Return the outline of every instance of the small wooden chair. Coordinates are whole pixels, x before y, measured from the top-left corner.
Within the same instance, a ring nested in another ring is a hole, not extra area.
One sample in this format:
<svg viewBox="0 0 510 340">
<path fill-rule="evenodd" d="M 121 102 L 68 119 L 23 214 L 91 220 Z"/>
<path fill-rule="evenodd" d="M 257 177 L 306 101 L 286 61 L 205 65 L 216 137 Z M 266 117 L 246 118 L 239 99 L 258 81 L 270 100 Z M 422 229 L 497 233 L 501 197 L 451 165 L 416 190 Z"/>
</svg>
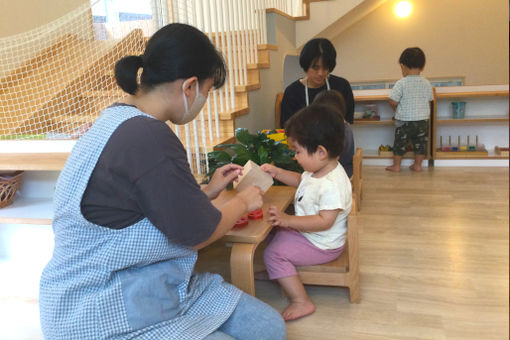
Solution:
<svg viewBox="0 0 510 340">
<path fill-rule="evenodd" d="M 355 201 L 357 211 L 360 211 L 361 207 L 362 191 L 362 184 L 363 180 L 362 175 L 362 158 L 363 160 L 362 148 L 358 147 L 353 157 L 353 174 L 351 178 L 351 182 L 353 198 L 353 204 Z M 353 207 L 351 211 L 355 209 Z"/>
<path fill-rule="evenodd" d="M 347 238 L 344 250 L 340 257 L 333 261 L 319 265 L 296 267 L 298 273 L 303 284 L 331 286 L 348 287 L 350 300 L 351 303 L 360 303 L 359 266 L 359 245 L 358 240 L 357 217 L 353 213 L 348 216 Z M 355 203 L 353 200 L 353 206 L 351 211 L 355 210 Z"/>
<path fill-rule="evenodd" d="M 283 93 L 279 93 L 276 95 L 275 108 L 275 128 L 278 129 L 283 128 L 280 126 L 281 108 L 281 104 L 283 97 Z"/>
</svg>

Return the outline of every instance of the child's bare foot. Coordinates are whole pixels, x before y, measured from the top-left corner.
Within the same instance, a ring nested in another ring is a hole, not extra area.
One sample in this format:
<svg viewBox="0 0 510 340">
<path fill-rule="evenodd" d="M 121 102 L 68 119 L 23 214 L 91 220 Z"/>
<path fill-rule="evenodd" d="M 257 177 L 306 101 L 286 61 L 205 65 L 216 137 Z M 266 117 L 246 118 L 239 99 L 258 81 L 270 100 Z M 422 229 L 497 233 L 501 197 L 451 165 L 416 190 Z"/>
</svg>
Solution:
<svg viewBox="0 0 510 340">
<path fill-rule="evenodd" d="M 395 172 L 400 172 L 401 168 L 400 170 L 400 166 L 397 166 L 394 165 L 386 167 L 387 172 L 388 171 Z"/>
<path fill-rule="evenodd" d="M 288 321 L 295 320 L 308 315 L 312 314 L 315 310 L 315 306 L 310 299 L 307 299 L 303 301 L 291 301 L 290 305 L 282 312 L 283 320 Z"/>
<path fill-rule="evenodd" d="M 421 172 L 422 171 L 422 167 L 418 165 L 414 164 L 413 164 L 410 166 L 408 167 L 413 171 L 417 172 Z"/>
<path fill-rule="evenodd" d="M 268 274 L 266 270 L 262 270 L 254 273 L 254 278 L 257 280 L 269 280 L 269 278 Z"/>
</svg>

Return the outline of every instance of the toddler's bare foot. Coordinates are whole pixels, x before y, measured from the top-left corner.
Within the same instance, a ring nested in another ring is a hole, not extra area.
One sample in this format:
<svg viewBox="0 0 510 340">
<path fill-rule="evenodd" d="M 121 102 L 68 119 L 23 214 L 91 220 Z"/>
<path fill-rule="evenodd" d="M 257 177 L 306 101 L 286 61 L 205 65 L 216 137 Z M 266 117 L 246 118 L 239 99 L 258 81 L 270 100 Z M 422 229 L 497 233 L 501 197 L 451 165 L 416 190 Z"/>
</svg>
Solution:
<svg viewBox="0 0 510 340">
<path fill-rule="evenodd" d="M 254 273 L 254 278 L 257 280 L 269 280 L 269 277 L 267 271 L 263 270 L 264 271 L 259 271 Z"/>
<path fill-rule="evenodd" d="M 295 320 L 308 315 L 312 314 L 315 310 L 315 306 L 310 299 L 307 299 L 303 301 L 291 301 L 290 305 L 282 312 L 283 320 L 288 321 Z"/>
<path fill-rule="evenodd" d="M 401 168 L 400 170 L 400 166 L 397 166 L 394 165 L 386 167 L 387 172 L 388 171 L 395 172 L 400 172 Z"/>
<path fill-rule="evenodd" d="M 417 172 L 421 172 L 422 171 L 422 167 L 415 164 L 412 164 L 409 168 L 413 171 Z"/>
</svg>

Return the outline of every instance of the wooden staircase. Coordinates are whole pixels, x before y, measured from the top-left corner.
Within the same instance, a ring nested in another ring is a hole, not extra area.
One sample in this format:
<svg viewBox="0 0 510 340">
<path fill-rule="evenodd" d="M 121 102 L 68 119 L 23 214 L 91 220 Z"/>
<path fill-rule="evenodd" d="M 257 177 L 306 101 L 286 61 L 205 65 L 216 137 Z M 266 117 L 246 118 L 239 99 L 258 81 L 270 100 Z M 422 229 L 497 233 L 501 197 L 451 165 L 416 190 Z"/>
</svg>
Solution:
<svg viewBox="0 0 510 340">
<path fill-rule="evenodd" d="M 69 126 L 78 126 L 92 123 L 104 108 L 127 95 L 115 84 L 113 70 L 115 62 L 121 57 L 127 55 L 138 55 L 142 53 L 148 40 L 139 29 L 133 31 L 120 41 L 114 43 L 102 41 L 84 41 L 72 35 L 66 35 L 53 45 L 39 53 L 33 58 L 7 76 L 0 80 L 0 122 L 9 113 L 4 109 L 11 100 L 17 100 L 19 114 L 8 129 L 0 123 L 0 136 L 7 135 L 25 134 L 27 130 L 34 134 L 69 131 Z M 200 153 L 211 152 L 216 145 L 235 141 L 236 118 L 248 114 L 250 110 L 249 92 L 261 88 L 260 70 L 270 68 L 270 52 L 278 49 L 274 44 L 257 45 L 258 62 L 246 64 L 247 84 L 234 86 L 235 108 L 219 110 L 218 118 L 219 136 L 215 133 L 212 139 L 207 136 L 205 147 L 202 138 L 198 138 Z M 30 166 L 30 170 L 60 170 L 66 158 L 60 154 L 57 161 L 43 162 L 44 154 L 33 154 L 34 163 L 46 164 L 39 167 L 35 164 Z M 195 137 L 191 128 L 187 145 L 183 127 L 168 124 L 179 133 L 184 145 L 195 150 Z M 0 168 L 5 163 L 3 159 L 9 159 L 9 168 L 23 169 L 16 166 L 13 155 L 5 156 L 0 152 Z M 208 126 L 208 108 L 206 104 L 203 118 L 200 116 L 195 120 L 200 131 L 201 124 Z M 267 9 L 266 12 L 273 12 L 295 20 L 307 20 L 309 15 L 293 18 L 275 9 Z M 45 89 L 44 84 L 49 80 L 59 85 L 50 90 Z M 35 78 L 39 80 L 37 89 L 30 89 L 28 84 Z M 65 58 L 67 51 L 78 51 L 73 57 Z M 30 98 L 38 97 L 37 105 L 30 105 Z M 92 48 L 95 52 L 95 58 L 86 58 Z M 210 95 L 209 106 L 214 113 L 214 102 Z M 211 41 L 224 38 L 213 34 Z M 54 60 L 62 60 L 64 56 L 65 65 L 59 64 Z M 30 160 L 24 157 L 22 164 L 26 166 Z M 315 0 L 305 0 L 306 7 Z M 56 158 L 54 153 L 47 156 L 52 159 Z M 76 59 L 79 59 L 79 67 L 76 67 Z M 232 39 L 236 39 L 236 34 L 232 33 Z M 59 67 L 63 71 L 54 73 Z M 222 52 L 227 60 L 226 53 Z"/>
<path fill-rule="evenodd" d="M 0 81 L 0 119 L 10 117 L 9 127 L 0 124 L 0 135 L 19 135 L 69 132 L 70 127 L 94 122 L 104 108 L 127 95 L 115 84 L 113 69 L 116 61 L 122 56 L 142 54 L 148 38 L 142 36 L 142 30 L 134 30 L 124 38 L 114 44 L 102 41 L 85 41 L 71 35 L 64 36 L 56 43 L 38 54 Z M 247 65 L 247 84 L 234 87 L 236 107 L 219 112 L 219 136 L 212 139 L 207 138 L 206 151 L 211 151 L 215 145 L 228 141 L 234 136 L 236 118 L 249 113 L 249 92 L 260 88 L 260 69 L 269 67 L 269 51 L 277 47 L 270 45 L 263 45 L 258 47 L 258 63 Z M 11 107 L 16 107 L 16 115 L 8 114 Z M 214 110 L 213 100 L 210 100 L 211 109 Z M 194 138 L 192 134 L 190 139 L 193 144 Z M 170 124 L 175 130 L 180 128 Z M 50 82 L 52 86 L 44 86 Z M 34 105 L 34 98 L 38 101 Z M 207 105 L 204 112 L 208 112 Z M 201 124 L 200 117 L 197 122 Z"/>
</svg>

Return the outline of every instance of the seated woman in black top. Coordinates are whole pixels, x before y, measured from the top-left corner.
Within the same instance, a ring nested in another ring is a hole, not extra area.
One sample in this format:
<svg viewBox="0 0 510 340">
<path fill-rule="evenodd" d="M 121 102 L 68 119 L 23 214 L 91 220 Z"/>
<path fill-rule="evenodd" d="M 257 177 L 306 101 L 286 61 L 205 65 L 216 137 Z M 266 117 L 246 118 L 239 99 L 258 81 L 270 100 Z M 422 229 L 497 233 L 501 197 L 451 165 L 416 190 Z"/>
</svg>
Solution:
<svg viewBox="0 0 510 340">
<path fill-rule="evenodd" d="M 328 39 L 319 38 L 313 39 L 306 43 L 301 52 L 299 62 L 306 74 L 304 78 L 296 80 L 285 89 L 281 105 L 281 112 L 280 125 L 283 129 L 285 123 L 291 116 L 302 108 L 312 103 L 315 97 L 320 91 L 333 89 L 340 92 L 345 100 L 346 107 L 345 116 L 345 120 L 350 123 L 353 124 L 354 100 L 352 90 L 350 84 L 346 79 L 336 76 L 330 74 L 336 66 L 336 51 L 334 47 Z"/>
</svg>

